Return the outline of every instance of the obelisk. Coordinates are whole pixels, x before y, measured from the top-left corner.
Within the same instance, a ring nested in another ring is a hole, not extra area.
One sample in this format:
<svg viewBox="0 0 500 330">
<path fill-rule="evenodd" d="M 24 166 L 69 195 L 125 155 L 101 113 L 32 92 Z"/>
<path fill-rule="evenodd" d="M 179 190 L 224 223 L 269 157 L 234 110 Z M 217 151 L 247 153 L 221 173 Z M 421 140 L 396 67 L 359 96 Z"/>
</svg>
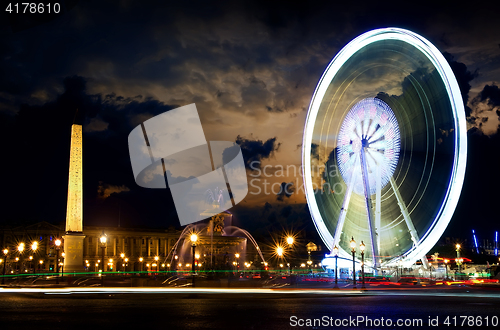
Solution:
<svg viewBox="0 0 500 330">
<path fill-rule="evenodd" d="M 63 236 L 65 257 L 64 260 L 64 273 L 80 272 L 84 271 L 83 260 L 83 239 L 84 241 L 83 228 L 82 185 L 83 185 L 82 174 L 82 125 L 73 124 L 71 131 L 70 163 L 69 170 L 67 209 L 66 222 L 66 235 Z"/>
</svg>

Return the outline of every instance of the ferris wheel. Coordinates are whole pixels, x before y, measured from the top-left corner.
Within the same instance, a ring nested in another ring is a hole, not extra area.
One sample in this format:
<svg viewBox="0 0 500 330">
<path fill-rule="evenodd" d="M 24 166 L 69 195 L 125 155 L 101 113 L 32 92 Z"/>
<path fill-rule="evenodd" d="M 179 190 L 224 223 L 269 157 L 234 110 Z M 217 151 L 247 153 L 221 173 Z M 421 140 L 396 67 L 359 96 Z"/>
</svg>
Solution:
<svg viewBox="0 0 500 330">
<path fill-rule="evenodd" d="M 395 28 L 386 28 L 367 32 L 354 39 L 341 50 L 330 63 L 319 81 L 309 107 L 304 132 L 302 154 L 304 185 L 309 209 L 318 232 L 326 245 L 332 249 L 337 246 L 341 255 L 349 256 L 351 236 L 366 243 L 366 264 L 376 270 L 403 261 L 410 265 L 419 259 L 426 263 L 425 254 L 435 245 L 450 221 L 458 201 L 464 180 L 467 148 L 465 113 L 458 84 L 450 67 L 440 52 L 427 40 L 411 31 Z"/>
</svg>

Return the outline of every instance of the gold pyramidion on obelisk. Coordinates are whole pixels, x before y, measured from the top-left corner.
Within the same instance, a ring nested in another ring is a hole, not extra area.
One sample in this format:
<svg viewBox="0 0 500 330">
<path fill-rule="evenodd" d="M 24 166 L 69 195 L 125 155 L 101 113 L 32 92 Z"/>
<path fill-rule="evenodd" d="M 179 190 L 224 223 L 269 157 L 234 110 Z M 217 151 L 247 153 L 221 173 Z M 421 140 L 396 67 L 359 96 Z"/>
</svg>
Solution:
<svg viewBox="0 0 500 330">
<path fill-rule="evenodd" d="M 82 203 L 83 193 L 82 188 L 83 184 L 82 161 L 82 125 L 73 124 L 71 131 L 70 163 L 69 172 L 67 209 L 66 222 L 66 234 L 64 237 L 64 250 L 65 254 L 64 263 L 64 267 L 65 273 L 80 272 L 84 270 L 83 263 L 83 241 L 85 236 L 83 234 L 83 208 Z"/>
</svg>

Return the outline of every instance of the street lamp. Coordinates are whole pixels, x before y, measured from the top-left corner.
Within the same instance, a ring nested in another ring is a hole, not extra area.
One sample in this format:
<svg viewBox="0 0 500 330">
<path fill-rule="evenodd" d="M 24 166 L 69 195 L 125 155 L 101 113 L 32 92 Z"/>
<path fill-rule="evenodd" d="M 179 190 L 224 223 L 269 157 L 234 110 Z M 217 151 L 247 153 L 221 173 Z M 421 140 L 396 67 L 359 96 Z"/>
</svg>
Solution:
<svg viewBox="0 0 500 330">
<path fill-rule="evenodd" d="M 62 252 L 61 255 L 61 278 L 63 278 L 64 274 L 64 264 L 65 256 L 65 252 Z"/>
<path fill-rule="evenodd" d="M 190 239 L 192 243 L 192 283 L 192 287 L 195 287 L 195 255 L 196 243 L 198 239 L 198 237 L 196 233 L 192 233 L 194 234 L 191 234 Z"/>
<path fill-rule="evenodd" d="M 283 247 L 279 246 L 277 246 L 276 251 L 277 256 L 278 255 L 280 261 L 283 256 L 284 252 L 284 251 Z M 281 272 L 281 267 L 280 269 L 280 274 Z"/>
<path fill-rule="evenodd" d="M 353 261 L 353 289 L 357 289 L 356 285 L 356 281 L 355 264 L 355 259 L 356 243 L 353 237 L 352 238 L 350 242 L 350 245 L 352 253 Z"/>
<path fill-rule="evenodd" d="M 159 265 L 158 260 L 159 260 L 159 256 L 155 256 L 154 259 L 156 264 L 157 270 L 158 273 L 159 269 L 159 267 L 158 269 Z"/>
<path fill-rule="evenodd" d="M 140 266 L 140 270 L 142 273 L 143 269 L 143 259 L 144 261 L 143 257 L 141 257 L 139 258 Z"/>
<path fill-rule="evenodd" d="M 122 263 L 123 263 L 125 256 L 124 252 L 123 254 L 122 252 L 120 255 L 121 260 L 122 258 Z M 117 263 L 117 271 L 118 271 L 122 268 L 118 267 L 120 266 L 120 263 Z"/>
<path fill-rule="evenodd" d="M 366 289 L 365 284 L 364 265 L 364 256 L 365 246 L 362 240 L 360 246 L 360 247 L 362 262 L 361 261 L 362 273 L 362 288 L 363 290 Z"/>
<path fill-rule="evenodd" d="M 30 264 L 29 265 L 30 270 L 31 269 L 33 265 L 32 264 L 33 260 L 33 256 L 31 254 L 29 257 Z"/>
<path fill-rule="evenodd" d="M 445 265 L 446 281 L 448 278 L 448 267 L 447 265 L 449 261 L 448 259 L 444 259 Z"/>
<path fill-rule="evenodd" d="M 289 246 L 292 246 L 294 242 L 294 238 L 292 236 L 288 236 L 287 239 L 286 239 Z"/>
<path fill-rule="evenodd" d="M 309 269 L 309 273 L 311 273 L 312 260 L 308 260 L 307 262 Z"/>
<path fill-rule="evenodd" d="M 237 275 L 239 266 L 239 259 L 240 255 L 239 253 L 235 253 L 236 262 L 235 267 L 235 275 Z"/>
<path fill-rule="evenodd" d="M 101 248 L 101 255 L 102 253 L 101 261 L 102 259 L 101 266 L 101 286 L 103 286 L 104 272 L 105 256 L 105 252 L 107 239 L 106 235 L 103 230 L 103 232 L 100 238 Z"/>
<path fill-rule="evenodd" d="M 309 267 L 309 273 L 311 273 L 311 266 L 312 262 L 311 257 L 311 252 L 310 250 L 306 251 L 308 252 L 308 259 L 307 263 Z"/>
<path fill-rule="evenodd" d="M 9 250 L 6 247 L 3 251 L 4 257 L 3 274 L 2 281 L 2 285 L 6 284 L 5 283 L 5 274 L 6 266 L 8 255 Z"/>
<path fill-rule="evenodd" d="M 338 254 L 339 250 L 337 246 L 335 245 L 333 249 L 333 253 L 335 254 L 335 284 L 334 289 L 338 289 L 338 269 L 337 265 L 338 259 Z"/>
<path fill-rule="evenodd" d="M 35 254 L 38 248 L 38 242 L 36 241 L 34 241 L 31 246 L 31 249 L 33 252 Z M 33 268 L 33 273 L 36 273 L 36 263 L 35 261 L 35 266 Z"/>
<path fill-rule="evenodd" d="M 108 266 L 110 266 L 110 270 L 113 271 L 113 265 L 114 261 L 111 257 L 108 261 Z"/>
<path fill-rule="evenodd" d="M 456 254 L 457 256 L 456 261 L 458 268 L 459 277 L 460 277 L 461 267 L 462 261 L 461 263 L 460 253 L 461 245 L 457 243 L 455 247 L 456 247 Z"/>
<path fill-rule="evenodd" d="M 59 284 L 59 252 L 61 244 L 62 243 L 60 239 L 56 239 L 55 243 L 56 247 L 56 274 L 57 272 L 56 279 L 56 284 Z"/>
<path fill-rule="evenodd" d="M 17 249 L 20 255 L 20 258 L 16 261 L 20 261 L 18 260 L 21 259 L 23 251 L 24 251 L 25 245 L 25 244 L 21 242 L 18 246 Z M 18 262 L 19 272 L 22 272 L 21 266 L 22 268 L 22 263 L 20 262 Z"/>
</svg>

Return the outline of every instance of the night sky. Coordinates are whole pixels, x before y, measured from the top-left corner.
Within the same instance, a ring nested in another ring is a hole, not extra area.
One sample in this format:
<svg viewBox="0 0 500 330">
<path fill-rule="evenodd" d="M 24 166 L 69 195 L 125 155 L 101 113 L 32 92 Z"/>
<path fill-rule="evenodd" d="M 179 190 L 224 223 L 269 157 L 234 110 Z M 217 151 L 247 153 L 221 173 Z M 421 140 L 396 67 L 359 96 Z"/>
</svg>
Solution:
<svg viewBox="0 0 500 330">
<path fill-rule="evenodd" d="M 392 26 L 411 30 L 425 37 L 444 53 L 458 79 L 466 107 L 469 143 L 465 183 L 457 209 L 445 235 L 471 239 L 471 229 L 475 228 L 479 238 L 493 239 L 493 230 L 500 230 L 498 190 L 500 186 L 500 90 L 500 47 L 499 8 L 454 4 L 450 6 L 428 5 L 416 2 L 412 5 L 350 1 L 340 4 L 329 1 L 309 3 L 254 1 L 239 2 L 175 1 L 60 1 L 62 10 L 58 15 L 13 15 L 2 10 L 0 18 L 0 139 L 2 184 L 0 224 L 19 224 L 46 221 L 57 224 L 65 221 L 71 124 L 84 124 L 84 225 L 115 225 L 141 227 L 180 227 L 169 189 L 141 189 L 134 181 L 129 158 L 127 136 L 133 128 L 153 116 L 187 104 L 196 103 L 207 140 L 233 141 L 242 147 L 249 181 L 258 177 L 259 171 L 249 167 L 253 160 L 275 167 L 301 164 L 301 143 L 307 108 L 319 78 L 335 54 L 352 39 L 371 29 Z M 301 174 L 291 172 L 267 178 L 274 190 L 264 195 L 251 186 L 244 201 L 232 209 L 237 225 L 263 237 L 276 229 L 301 230 L 308 236 L 319 241 L 310 217 L 303 191 Z M 280 192 L 279 187 L 286 185 L 290 189 Z"/>
</svg>

